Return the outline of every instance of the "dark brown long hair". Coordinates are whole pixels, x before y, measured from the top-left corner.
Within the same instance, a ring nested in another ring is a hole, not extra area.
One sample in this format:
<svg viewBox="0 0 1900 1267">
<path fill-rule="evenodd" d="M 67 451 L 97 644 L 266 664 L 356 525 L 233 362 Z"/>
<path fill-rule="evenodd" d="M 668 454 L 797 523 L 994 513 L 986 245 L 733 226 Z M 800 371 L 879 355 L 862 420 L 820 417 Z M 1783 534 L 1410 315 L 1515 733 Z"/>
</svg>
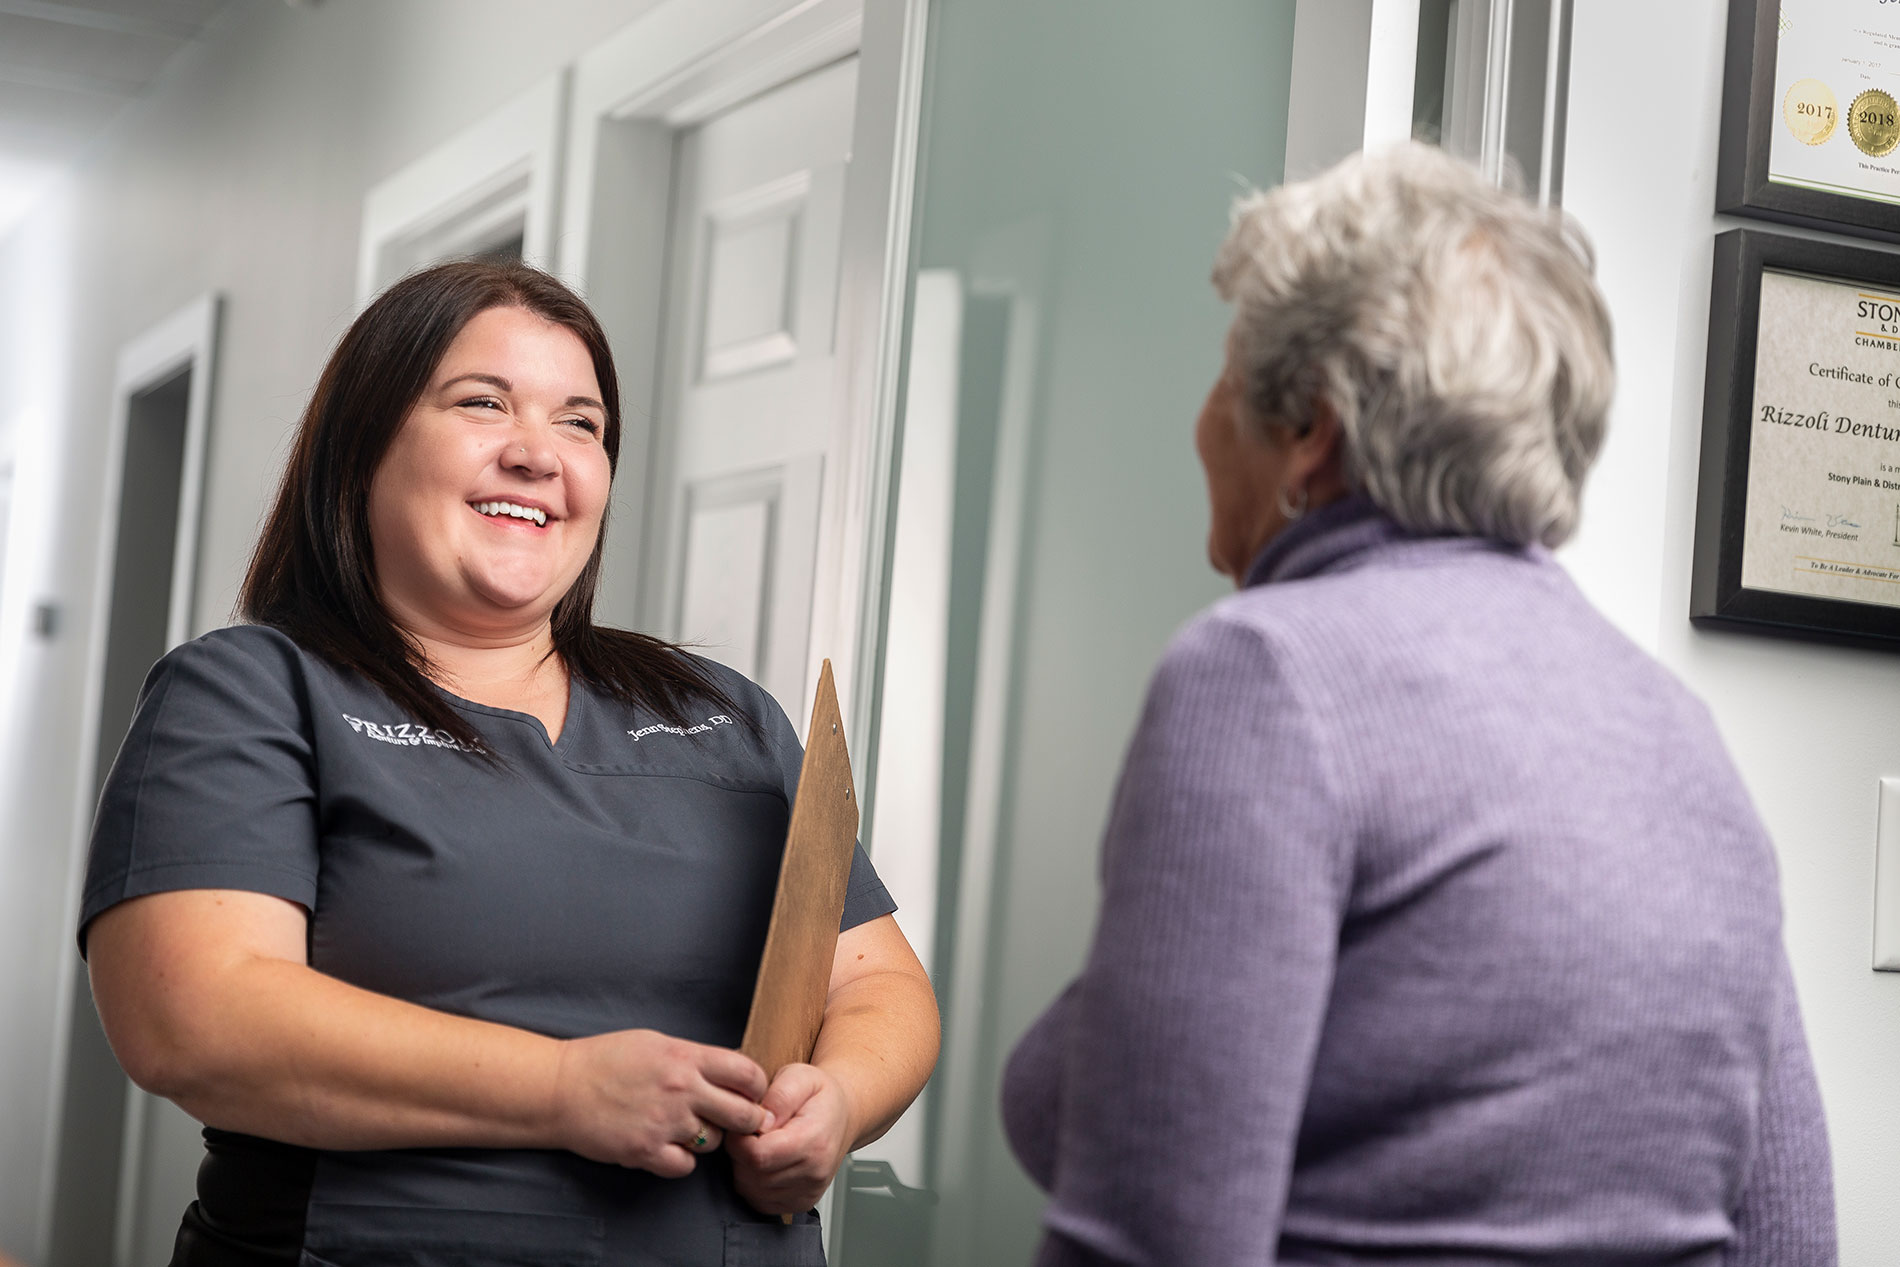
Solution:
<svg viewBox="0 0 1900 1267">
<path fill-rule="evenodd" d="M 617 377 L 605 334 L 588 306 L 556 278 L 525 265 L 466 260 L 412 273 L 389 288 L 353 322 L 329 360 L 301 419 L 283 479 L 250 563 L 239 599 L 239 618 L 280 629 L 306 650 L 368 679 L 415 719 L 485 751 L 473 729 L 429 680 L 430 665 L 420 645 L 396 626 L 379 595 L 368 516 L 371 481 L 397 433 L 453 341 L 477 314 L 496 307 L 520 307 L 575 333 L 590 355 L 607 414 L 603 442 L 611 471 L 617 467 L 621 422 Z M 646 707 L 673 724 L 685 724 L 694 698 L 710 703 L 756 729 L 757 725 L 681 648 L 646 635 L 594 625 L 592 617 L 605 537 L 605 520 L 584 570 L 551 613 L 553 644 L 571 674 L 621 701 Z"/>
</svg>

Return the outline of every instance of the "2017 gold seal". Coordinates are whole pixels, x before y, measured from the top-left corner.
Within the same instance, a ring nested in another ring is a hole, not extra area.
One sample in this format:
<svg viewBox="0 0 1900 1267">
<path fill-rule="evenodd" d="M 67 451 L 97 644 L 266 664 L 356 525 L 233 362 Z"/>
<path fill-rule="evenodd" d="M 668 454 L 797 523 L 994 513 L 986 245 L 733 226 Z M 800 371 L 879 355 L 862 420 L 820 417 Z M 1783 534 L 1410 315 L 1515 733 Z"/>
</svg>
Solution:
<svg viewBox="0 0 1900 1267">
<path fill-rule="evenodd" d="M 1900 145 L 1900 107 L 1888 92 L 1878 89 L 1869 89 L 1858 94 L 1850 105 L 1847 127 L 1849 137 L 1861 151 L 1871 157 L 1884 157 Z"/>
<path fill-rule="evenodd" d="M 1825 142 L 1834 134 L 1838 121 L 1838 104 L 1836 96 L 1826 84 L 1815 78 L 1803 78 L 1791 84 L 1784 99 L 1784 120 L 1791 133 L 1804 145 L 1817 146 Z"/>
</svg>

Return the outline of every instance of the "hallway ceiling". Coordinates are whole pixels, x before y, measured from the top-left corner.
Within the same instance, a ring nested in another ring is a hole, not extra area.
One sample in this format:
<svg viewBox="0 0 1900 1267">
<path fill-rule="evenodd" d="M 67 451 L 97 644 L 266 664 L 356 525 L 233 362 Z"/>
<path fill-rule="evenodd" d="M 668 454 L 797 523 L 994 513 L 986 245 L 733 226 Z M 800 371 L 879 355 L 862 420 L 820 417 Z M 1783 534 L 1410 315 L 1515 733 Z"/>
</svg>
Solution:
<svg viewBox="0 0 1900 1267">
<path fill-rule="evenodd" d="M 231 0 L 0 0 L 0 235 L 4 233 L 51 174 L 76 160 L 122 108 L 141 94 L 169 61 L 200 34 L 208 21 Z"/>
</svg>

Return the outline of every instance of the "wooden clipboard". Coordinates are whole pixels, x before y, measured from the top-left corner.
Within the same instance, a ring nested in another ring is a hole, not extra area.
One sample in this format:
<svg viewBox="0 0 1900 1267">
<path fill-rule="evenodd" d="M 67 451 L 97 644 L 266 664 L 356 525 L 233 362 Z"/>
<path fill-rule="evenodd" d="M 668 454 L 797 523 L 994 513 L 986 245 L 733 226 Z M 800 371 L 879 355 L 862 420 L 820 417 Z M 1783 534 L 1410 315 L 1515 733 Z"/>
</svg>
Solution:
<svg viewBox="0 0 1900 1267">
<path fill-rule="evenodd" d="M 830 662 L 826 659 L 821 670 L 772 913 L 741 1051 L 759 1064 L 770 1079 L 786 1064 L 809 1062 L 822 1021 L 857 836 L 859 812 Z"/>
</svg>

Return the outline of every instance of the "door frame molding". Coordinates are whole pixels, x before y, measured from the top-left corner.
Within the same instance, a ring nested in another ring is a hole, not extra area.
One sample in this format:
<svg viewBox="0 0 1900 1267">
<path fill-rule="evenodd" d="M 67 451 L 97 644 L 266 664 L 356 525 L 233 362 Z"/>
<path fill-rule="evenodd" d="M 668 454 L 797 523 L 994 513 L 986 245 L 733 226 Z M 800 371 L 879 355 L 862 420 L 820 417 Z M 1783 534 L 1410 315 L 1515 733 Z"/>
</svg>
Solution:
<svg viewBox="0 0 1900 1267">
<path fill-rule="evenodd" d="M 916 192 L 924 99 L 925 59 L 930 0 L 867 0 L 853 138 L 853 160 L 847 182 L 836 336 L 839 362 L 846 383 L 831 462 L 843 494 L 827 503 L 828 522 L 821 531 L 820 558 L 831 539 L 851 543 L 834 575 L 820 575 L 814 597 L 812 656 L 806 678 L 815 681 L 820 650 L 831 639 L 843 711 L 853 729 L 866 796 L 861 811 L 867 824 L 875 820 L 877 742 L 889 579 L 895 532 L 895 504 L 912 254 L 917 228 Z"/>
<path fill-rule="evenodd" d="M 205 464 L 223 297 L 210 291 L 123 344 L 116 363 L 102 469 L 111 495 L 103 499 L 94 562 L 90 615 L 83 654 L 84 675 L 75 759 L 75 799 L 65 907 L 76 916 L 82 895 L 94 804 L 96 761 L 122 489 L 128 475 L 124 462 L 132 398 L 188 368 L 191 374 L 165 642 L 168 650 L 185 641 L 191 628 L 205 477 Z M 77 1006 L 77 943 L 66 937 L 60 946 L 45 1157 L 51 1178 L 42 1191 L 38 1238 L 43 1252 L 50 1250 L 63 1134 L 73 1012 Z M 132 1254 L 130 1213 L 137 1199 L 136 1160 L 142 1136 L 144 1093 L 129 1085 L 114 1227 L 114 1265 L 124 1267 Z"/>
<path fill-rule="evenodd" d="M 1515 165 L 1528 193 L 1544 205 L 1560 205 L 1567 118 L 1572 0 L 1456 0 L 1446 32 L 1445 95 L 1438 143 L 1447 151 L 1475 163 L 1493 183 L 1504 183 L 1508 166 Z M 1412 135 L 1422 10 L 1420 0 L 1298 0 L 1285 168 L 1287 180 L 1310 177 L 1359 149 L 1400 143 Z M 1512 122 L 1526 119 L 1536 124 L 1513 137 Z"/>
<path fill-rule="evenodd" d="M 498 223 L 521 218 L 524 262 L 547 268 L 554 263 L 556 229 L 560 222 L 561 161 L 564 147 L 570 75 L 563 69 L 374 185 L 364 197 L 355 296 L 360 310 L 386 285 L 418 264 L 480 248 L 480 239 Z M 414 247 L 417 259 L 390 269 L 385 260 L 406 246 Z"/>
<path fill-rule="evenodd" d="M 575 61 L 557 267 L 571 283 L 582 287 L 597 268 L 595 226 L 608 208 L 594 205 L 603 183 L 602 136 L 614 123 L 655 122 L 669 131 L 699 123 L 738 103 L 860 49 L 865 0 L 662 0 L 655 7 Z M 658 184 L 671 185 L 670 160 Z"/>
</svg>

